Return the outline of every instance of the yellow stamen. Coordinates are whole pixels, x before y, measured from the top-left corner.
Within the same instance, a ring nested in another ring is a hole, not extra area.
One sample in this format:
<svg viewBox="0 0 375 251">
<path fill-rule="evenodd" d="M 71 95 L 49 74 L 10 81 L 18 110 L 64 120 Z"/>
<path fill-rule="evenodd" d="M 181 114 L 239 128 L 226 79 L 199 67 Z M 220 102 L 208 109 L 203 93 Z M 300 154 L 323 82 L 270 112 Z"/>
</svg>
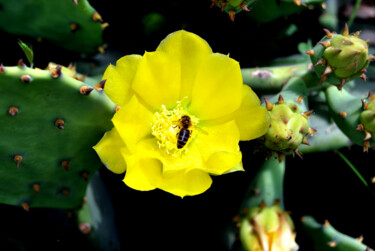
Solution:
<svg viewBox="0 0 375 251">
<path fill-rule="evenodd" d="M 163 104 L 161 107 L 160 111 L 155 113 L 152 124 L 152 134 L 158 139 L 158 143 L 160 148 L 165 148 L 166 152 L 175 156 L 178 156 L 182 153 L 187 151 L 187 145 L 191 142 L 195 135 L 197 130 L 195 130 L 197 124 L 199 120 L 195 117 L 187 113 L 182 106 L 180 101 L 178 101 L 175 108 L 169 111 Z M 191 122 L 191 126 L 187 129 L 189 129 L 191 133 L 189 138 L 185 146 L 180 149 L 177 148 L 178 135 L 182 127 L 180 120 L 184 115 L 190 116 Z"/>
</svg>

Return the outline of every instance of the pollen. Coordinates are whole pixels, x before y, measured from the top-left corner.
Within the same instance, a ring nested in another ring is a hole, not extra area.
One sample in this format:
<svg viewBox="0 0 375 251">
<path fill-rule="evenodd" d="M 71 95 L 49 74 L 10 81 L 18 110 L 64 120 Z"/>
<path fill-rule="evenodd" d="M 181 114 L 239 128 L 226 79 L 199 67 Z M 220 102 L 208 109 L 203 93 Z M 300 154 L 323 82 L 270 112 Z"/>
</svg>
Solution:
<svg viewBox="0 0 375 251">
<path fill-rule="evenodd" d="M 160 110 L 154 114 L 152 125 L 152 134 L 157 138 L 158 142 L 159 148 L 164 148 L 168 154 L 173 154 L 171 155 L 178 156 L 187 151 L 187 147 L 194 137 L 196 133 L 195 129 L 199 121 L 199 119 L 189 114 L 182 106 L 180 101 L 178 101 L 174 109 L 168 110 L 163 104 Z M 178 136 L 182 128 L 181 122 L 180 121 L 183 116 L 189 116 L 191 120 L 191 126 L 187 129 L 189 129 L 191 133 L 185 147 L 178 149 Z"/>
</svg>

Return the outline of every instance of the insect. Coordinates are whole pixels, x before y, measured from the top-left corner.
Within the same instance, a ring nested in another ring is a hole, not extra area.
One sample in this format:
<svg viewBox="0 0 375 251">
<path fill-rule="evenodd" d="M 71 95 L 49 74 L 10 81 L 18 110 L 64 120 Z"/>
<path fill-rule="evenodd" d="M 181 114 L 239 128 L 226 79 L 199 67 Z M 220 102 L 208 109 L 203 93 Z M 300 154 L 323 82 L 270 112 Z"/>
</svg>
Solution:
<svg viewBox="0 0 375 251">
<path fill-rule="evenodd" d="M 179 133 L 177 134 L 178 138 L 177 143 L 177 148 L 180 149 L 184 147 L 189 139 L 191 135 L 191 130 L 189 130 L 189 127 L 192 125 L 190 116 L 185 115 L 181 117 L 181 118 L 179 121 L 181 125 L 181 127 Z"/>
</svg>

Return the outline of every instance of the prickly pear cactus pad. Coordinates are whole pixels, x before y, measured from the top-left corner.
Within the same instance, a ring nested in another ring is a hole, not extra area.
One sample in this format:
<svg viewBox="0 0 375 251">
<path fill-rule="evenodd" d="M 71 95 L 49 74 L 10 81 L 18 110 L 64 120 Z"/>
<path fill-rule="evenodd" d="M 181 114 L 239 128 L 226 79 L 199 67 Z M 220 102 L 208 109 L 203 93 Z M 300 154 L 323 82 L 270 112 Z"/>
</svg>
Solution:
<svg viewBox="0 0 375 251">
<path fill-rule="evenodd" d="M 80 206 L 89 178 L 100 168 L 101 163 L 92 147 L 112 125 L 110 121 L 115 109 L 114 104 L 102 93 L 84 83 L 62 73 L 60 67 L 56 67 L 50 70 L 42 70 L 27 68 L 22 63 L 18 66 L 10 67 L 0 67 L 0 129 L 0 199 L 0 203 L 15 205 L 21 205 L 26 209 L 31 207 L 72 208 Z"/>
<path fill-rule="evenodd" d="M 46 39 L 66 49 L 78 52 L 87 53 L 96 53 L 102 50 L 103 40 L 103 30 L 106 26 L 101 17 L 87 0 L 80 0 L 75 2 L 71 0 L 61 0 L 57 1 L 43 0 L 22 0 L 16 1 L 0 0 L 0 29 L 13 34 L 29 36 L 39 39 Z"/>
<path fill-rule="evenodd" d="M 360 77 L 366 81 L 366 69 L 370 62 L 375 57 L 368 53 L 368 43 L 360 38 L 358 37 L 360 32 L 350 34 L 347 26 L 346 25 L 341 35 L 334 32 L 331 32 L 325 29 L 326 36 L 311 50 L 305 52 L 310 55 L 316 73 L 320 79 L 321 83 L 325 81 L 337 86 L 340 90 L 347 81 Z"/>
</svg>

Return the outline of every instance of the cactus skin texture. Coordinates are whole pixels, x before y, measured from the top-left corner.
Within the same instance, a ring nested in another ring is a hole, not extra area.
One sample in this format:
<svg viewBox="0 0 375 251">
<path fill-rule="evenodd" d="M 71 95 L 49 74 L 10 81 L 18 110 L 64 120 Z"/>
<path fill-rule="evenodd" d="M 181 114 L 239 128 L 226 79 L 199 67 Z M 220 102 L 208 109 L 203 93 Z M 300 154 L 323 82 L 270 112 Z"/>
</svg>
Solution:
<svg viewBox="0 0 375 251">
<path fill-rule="evenodd" d="M 16 1 L 0 0 L 0 29 L 12 34 L 32 37 L 38 39 L 45 39 L 65 49 L 86 54 L 91 54 L 100 52 L 103 48 L 103 30 L 107 24 L 105 24 L 100 16 L 87 0 L 79 0 L 76 5 L 72 0 L 55 1 L 45 0 L 22 0 Z"/>
<path fill-rule="evenodd" d="M 88 181 L 91 177 L 102 165 L 100 161 L 92 147 L 102 137 L 103 133 L 112 127 L 111 120 L 116 106 L 109 100 L 105 94 L 61 72 L 61 68 L 57 67 L 50 70 L 42 70 L 29 68 L 20 62 L 19 66 L 8 67 L 0 66 L 0 119 L 0 203 L 12 205 L 21 205 L 26 210 L 32 207 L 43 207 L 68 209 L 75 208 L 81 205 Z"/>
<path fill-rule="evenodd" d="M 257 0 L 212 0 L 211 8 L 212 7 L 216 6 L 220 8 L 221 8 L 221 10 L 226 12 L 229 16 L 232 21 L 234 21 L 235 17 L 236 14 L 242 11 L 246 11 L 248 12 L 251 7 L 256 1 Z"/>
<path fill-rule="evenodd" d="M 271 120 L 268 131 L 264 136 L 264 143 L 267 148 L 278 153 L 279 154 L 293 152 L 300 156 L 298 146 L 302 144 L 309 144 L 307 137 L 309 134 L 313 134 L 313 129 L 309 128 L 308 118 L 313 113 L 307 109 L 307 104 L 306 95 L 307 91 L 306 86 L 303 80 L 296 77 L 289 81 L 279 94 L 269 100 L 265 98 L 265 104 L 270 116 Z M 275 97 L 278 100 L 275 102 Z M 278 103 L 273 105 L 272 100 L 274 103 Z"/>
<path fill-rule="evenodd" d="M 373 142 L 375 139 L 375 96 L 370 92 L 367 98 L 367 100 L 363 99 L 362 100 L 362 106 L 363 110 L 360 115 L 360 123 L 357 129 L 364 131 L 365 135 L 365 140 L 367 140 L 371 138 Z"/>
<path fill-rule="evenodd" d="M 369 120 L 372 118 L 367 115 L 372 114 L 373 105 L 369 106 L 369 103 L 365 100 L 370 100 L 374 98 L 370 92 L 367 99 L 362 99 L 352 95 L 344 87 L 342 90 L 338 90 L 335 86 L 329 86 L 326 90 L 327 103 L 331 116 L 342 132 L 355 144 L 363 146 L 363 151 L 367 152 L 370 146 L 374 145 L 374 141 L 371 140 L 372 130 L 372 126 Z M 366 129 L 364 125 L 366 125 Z"/>
<path fill-rule="evenodd" d="M 374 56 L 368 54 L 368 43 L 358 37 L 359 35 L 359 31 L 350 36 L 347 25 L 346 25 L 342 34 L 336 34 L 335 32 L 331 32 L 325 29 L 326 36 L 311 50 L 305 52 L 310 55 L 316 73 L 320 79 L 320 83 L 325 81 L 332 85 L 336 85 L 341 90 L 347 81 L 360 77 L 364 80 L 366 80 L 366 69 L 370 62 L 370 61 L 374 60 Z"/>
<path fill-rule="evenodd" d="M 304 229 L 309 235 L 312 239 L 314 243 L 315 250 L 324 251 L 357 251 L 361 250 L 366 251 L 372 251 L 374 250 L 362 243 L 362 237 L 357 238 L 353 238 L 347 235 L 341 233 L 331 226 L 327 220 L 324 224 L 319 224 L 313 217 L 309 216 L 304 216 L 301 221 Z"/>
</svg>

